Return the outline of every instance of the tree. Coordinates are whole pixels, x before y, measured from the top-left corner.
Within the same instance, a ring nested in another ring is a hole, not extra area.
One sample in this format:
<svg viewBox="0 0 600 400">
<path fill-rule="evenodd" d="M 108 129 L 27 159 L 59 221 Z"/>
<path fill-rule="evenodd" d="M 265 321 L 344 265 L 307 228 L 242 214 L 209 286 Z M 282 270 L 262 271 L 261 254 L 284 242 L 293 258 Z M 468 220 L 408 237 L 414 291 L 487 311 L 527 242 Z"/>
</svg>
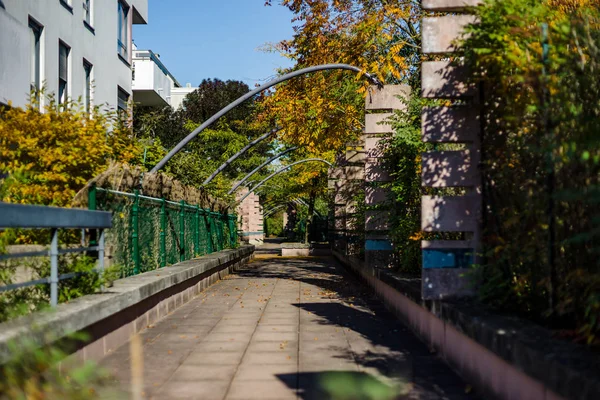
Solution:
<svg viewBox="0 0 600 400">
<path fill-rule="evenodd" d="M 174 111 L 171 107 L 157 108 L 139 107 L 134 110 L 134 129 L 144 148 L 143 163 L 148 169 L 152 168 L 166 153 L 202 123 L 228 104 L 249 91 L 248 86 L 240 81 L 222 81 L 218 79 L 204 79 L 198 89 L 186 96 L 181 109 Z M 164 171 L 171 174 L 178 180 L 187 185 L 201 186 L 206 178 L 212 174 L 221 164 L 236 153 L 254 139 L 272 129 L 274 127 L 253 121 L 254 101 L 251 99 L 222 118 L 210 127 L 202 132 L 181 151 L 173 157 L 165 167 Z M 253 147 L 217 176 L 207 188 L 213 195 L 224 198 L 235 181 L 260 164 L 268 155 L 272 146 L 270 142 L 266 141 Z"/>
<path fill-rule="evenodd" d="M 185 121 L 191 121 L 197 124 L 201 124 L 230 103 L 250 91 L 249 87 L 244 83 L 240 81 L 228 80 L 226 82 L 216 79 L 204 79 L 196 90 L 186 96 L 182 104 L 182 116 Z M 224 123 L 236 129 L 243 127 L 243 123 L 247 121 L 253 110 L 253 101 L 249 100 L 232 110 L 219 121 L 220 125 Z"/>
<path fill-rule="evenodd" d="M 419 37 L 418 23 L 420 6 L 417 1 L 385 0 L 282 0 L 281 4 L 288 7 L 295 15 L 293 22 L 297 22 L 293 39 L 282 41 L 271 48 L 296 62 L 292 70 L 325 63 L 345 63 L 355 65 L 376 76 L 383 82 L 390 83 L 406 82 L 417 79 L 415 67 L 418 61 Z M 265 97 L 263 118 L 273 118 L 284 127 L 282 138 L 288 142 L 305 146 L 312 152 L 339 149 L 348 141 L 361 134 L 364 111 L 364 92 L 368 84 L 363 80 L 342 70 L 317 73 L 281 84 L 273 94 Z"/>
</svg>

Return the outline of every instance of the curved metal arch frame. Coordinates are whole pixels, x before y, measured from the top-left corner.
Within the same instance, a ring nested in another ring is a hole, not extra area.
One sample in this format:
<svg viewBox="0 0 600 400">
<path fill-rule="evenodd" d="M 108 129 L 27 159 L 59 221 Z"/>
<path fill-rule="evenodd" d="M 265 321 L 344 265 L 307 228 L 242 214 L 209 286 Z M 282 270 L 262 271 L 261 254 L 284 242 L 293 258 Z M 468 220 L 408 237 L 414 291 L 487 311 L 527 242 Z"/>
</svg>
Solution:
<svg viewBox="0 0 600 400">
<path fill-rule="evenodd" d="M 288 204 L 292 202 L 296 204 L 301 205 L 308 208 L 309 207 L 308 203 L 300 197 L 298 197 L 291 200 L 284 204 Z M 318 211 L 315 208 L 313 211 L 313 215 L 315 215 L 320 218 L 323 218 L 322 214 Z M 266 211 L 262 214 L 266 214 L 273 208 L 270 208 L 269 211 Z M 277 204 L 281 204 L 283 203 L 274 203 Z"/>
<path fill-rule="evenodd" d="M 293 147 L 291 148 L 286 150 L 272 157 L 268 160 L 264 162 L 249 173 L 239 182 L 233 186 L 227 194 L 231 194 L 236 190 L 248 179 L 255 173 L 265 166 L 269 164 L 273 161 L 283 156 L 288 153 L 293 151 L 299 148 L 300 147 Z"/>
<path fill-rule="evenodd" d="M 176 154 L 201 132 L 220 118 L 239 105 L 261 92 L 278 84 L 299 76 L 314 72 L 326 70 L 332 70 L 336 69 L 353 71 L 359 73 L 363 72 L 360 68 L 346 64 L 324 64 L 305 68 L 285 74 L 264 84 L 240 97 L 222 109 L 207 120 L 183 139 L 156 165 L 152 168 L 151 173 L 157 172 Z M 377 78 L 365 72 L 364 77 L 372 83 L 380 87 L 383 85 Z"/>
<path fill-rule="evenodd" d="M 241 203 L 247 197 L 256 190 L 273 177 L 277 175 L 298 164 L 315 161 L 322 162 L 332 167 L 334 166 L 331 163 L 323 159 L 317 158 L 309 158 L 292 163 L 284 167 L 273 173 L 264 179 L 256 185 L 248 190 L 250 191 L 245 194 L 242 198 L 237 201 L 237 203 Z"/>
<path fill-rule="evenodd" d="M 205 180 L 202 185 L 205 186 L 209 183 L 221 172 L 234 161 L 248 150 L 257 144 L 275 134 L 283 128 L 278 127 L 263 135 L 251 142 L 231 157 L 226 161 Z"/>
</svg>

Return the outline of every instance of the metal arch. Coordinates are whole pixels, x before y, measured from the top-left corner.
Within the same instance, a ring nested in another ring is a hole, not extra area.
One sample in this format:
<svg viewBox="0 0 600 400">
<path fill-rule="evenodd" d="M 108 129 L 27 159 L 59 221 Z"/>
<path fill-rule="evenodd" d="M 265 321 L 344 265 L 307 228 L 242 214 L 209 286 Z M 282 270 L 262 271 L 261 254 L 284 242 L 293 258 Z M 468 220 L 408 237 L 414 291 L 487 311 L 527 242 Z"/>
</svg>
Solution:
<svg viewBox="0 0 600 400">
<path fill-rule="evenodd" d="M 307 207 L 309 207 L 308 203 L 301 197 L 298 197 L 293 200 L 294 201 L 298 201 L 303 205 Z M 315 213 L 320 217 L 323 218 L 322 214 L 315 209 L 314 212 Z M 281 189 L 282 188 L 280 185 L 276 185 L 274 184 L 271 186 L 276 187 Z M 263 187 L 265 187 L 264 184 Z M 265 186 L 268 187 L 270 186 Z"/>
<path fill-rule="evenodd" d="M 360 68 L 346 64 L 324 64 L 305 68 L 285 74 L 264 84 L 240 97 L 222 109 L 207 120 L 177 144 L 157 165 L 152 168 L 151 173 L 157 172 L 177 153 L 201 132 L 221 117 L 239 105 L 261 92 L 287 80 L 306 74 L 319 71 L 337 69 L 353 71 L 359 73 L 363 71 Z M 364 77 L 372 83 L 381 87 L 382 83 L 378 81 L 375 77 L 365 72 Z"/>
<path fill-rule="evenodd" d="M 272 208 L 268 211 L 264 213 L 264 218 L 267 218 L 274 213 L 283 207 L 284 207 L 290 204 L 288 203 L 284 203 L 286 204 L 281 204 L 277 206 Z"/>
<path fill-rule="evenodd" d="M 217 175 L 240 156 L 244 154 L 248 150 L 255 145 L 274 134 L 281 130 L 282 128 L 278 127 L 263 135 L 251 142 L 242 149 L 235 154 L 226 161 L 205 180 L 202 185 L 204 186 L 211 182 Z"/>
<path fill-rule="evenodd" d="M 297 199 L 291 200 L 290 202 L 277 206 L 271 208 L 267 211 L 263 213 L 265 218 L 266 217 L 271 216 L 273 212 L 286 205 L 291 203 L 300 206 L 300 205 L 308 208 L 308 204 L 301 199 L 299 198 Z M 323 217 L 315 208 L 313 211 L 313 215 L 314 215 L 320 218 L 324 218 Z"/>
<path fill-rule="evenodd" d="M 248 179 L 255 173 L 263 167 L 267 165 L 273 161 L 281 157 L 286 154 L 299 148 L 300 147 L 293 147 L 291 148 L 286 150 L 272 157 L 268 160 L 266 161 L 246 175 L 241 181 L 234 185 L 231 189 L 227 194 L 231 194 Z"/>
<path fill-rule="evenodd" d="M 334 167 L 331 163 L 325 160 L 318 158 L 309 158 L 292 163 L 284 167 L 273 173 L 264 179 L 259 183 L 250 189 L 249 192 L 244 195 L 238 202 L 239 203 L 243 202 L 243 200 L 261 186 L 267 181 L 273 177 L 295 165 L 306 162 L 316 161 L 325 163 L 331 167 Z"/>
</svg>

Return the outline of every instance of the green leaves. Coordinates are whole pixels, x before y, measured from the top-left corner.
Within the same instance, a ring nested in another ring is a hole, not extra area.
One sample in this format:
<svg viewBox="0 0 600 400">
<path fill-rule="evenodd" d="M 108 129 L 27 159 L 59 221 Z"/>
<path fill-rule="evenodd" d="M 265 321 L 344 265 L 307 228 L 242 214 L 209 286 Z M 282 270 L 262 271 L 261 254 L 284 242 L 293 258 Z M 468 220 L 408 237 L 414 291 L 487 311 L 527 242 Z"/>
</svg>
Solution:
<svg viewBox="0 0 600 400">
<path fill-rule="evenodd" d="M 599 327 L 583 312 L 589 291 L 597 291 L 600 266 L 597 255 L 600 249 L 597 201 L 599 195 L 592 190 L 600 184 L 600 166 L 594 160 L 600 160 L 600 86 L 598 78 L 600 63 L 600 12 L 597 2 L 585 0 L 489 0 L 475 10 L 480 23 L 468 27 L 469 37 L 462 43 L 466 63 L 474 73 L 475 83 L 485 88 L 483 154 L 484 196 L 488 211 L 484 216 L 487 265 L 481 266 L 483 280 L 482 299 L 491 304 L 546 322 L 557 319 L 570 328 L 590 326 L 586 334 L 596 337 Z M 556 224 L 554 245 L 550 247 L 550 203 Z M 550 252 L 554 255 L 554 279 L 550 271 Z M 549 26 L 547 41 L 542 33 L 542 23 Z"/>
</svg>

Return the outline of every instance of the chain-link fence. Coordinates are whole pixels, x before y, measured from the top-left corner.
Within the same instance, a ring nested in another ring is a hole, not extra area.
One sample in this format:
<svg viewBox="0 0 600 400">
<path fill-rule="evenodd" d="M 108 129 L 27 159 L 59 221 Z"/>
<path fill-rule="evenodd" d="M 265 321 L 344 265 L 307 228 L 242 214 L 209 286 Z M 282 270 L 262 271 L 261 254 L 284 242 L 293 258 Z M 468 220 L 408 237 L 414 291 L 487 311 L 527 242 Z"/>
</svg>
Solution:
<svg viewBox="0 0 600 400">
<path fill-rule="evenodd" d="M 237 229 L 236 216 L 232 214 L 222 214 L 188 204 L 184 201 L 174 202 L 161 198 L 155 198 L 142 195 L 137 192 L 129 193 L 92 187 L 89 192 L 89 208 L 113 212 L 113 227 L 107 233 L 107 247 L 113 263 L 122 266 L 122 276 L 129 276 L 163 267 L 227 248 L 237 247 Z"/>
</svg>

